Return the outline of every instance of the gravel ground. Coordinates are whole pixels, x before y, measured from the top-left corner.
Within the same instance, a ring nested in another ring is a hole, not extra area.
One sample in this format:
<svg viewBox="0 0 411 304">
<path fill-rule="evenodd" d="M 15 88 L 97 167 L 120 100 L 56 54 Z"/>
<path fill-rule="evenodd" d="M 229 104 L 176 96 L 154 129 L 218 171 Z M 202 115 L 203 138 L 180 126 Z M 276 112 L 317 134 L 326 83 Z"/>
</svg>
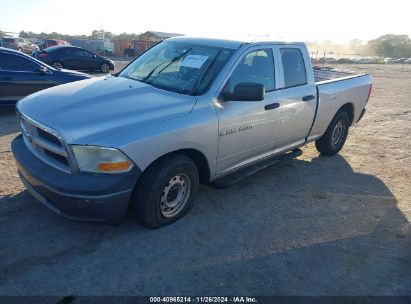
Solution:
<svg viewBox="0 0 411 304">
<path fill-rule="evenodd" d="M 13 111 L 1 111 L 0 116 L 0 295 L 184 295 L 220 295 L 411 295 L 411 152 L 411 71 L 400 72 L 400 66 L 383 66 L 379 69 L 370 66 L 374 81 L 374 90 L 368 105 L 368 112 L 361 122 L 351 129 L 346 145 L 339 155 L 332 157 L 319 157 L 312 143 L 303 148 L 304 154 L 297 159 L 259 173 L 228 190 L 217 190 L 202 186 L 191 213 L 175 224 L 154 231 L 146 229 L 126 218 L 120 226 L 72 222 L 59 217 L 37 202 L 26 192 L 18 177 L 9 144 L 19 131 Z"/>
</svg>

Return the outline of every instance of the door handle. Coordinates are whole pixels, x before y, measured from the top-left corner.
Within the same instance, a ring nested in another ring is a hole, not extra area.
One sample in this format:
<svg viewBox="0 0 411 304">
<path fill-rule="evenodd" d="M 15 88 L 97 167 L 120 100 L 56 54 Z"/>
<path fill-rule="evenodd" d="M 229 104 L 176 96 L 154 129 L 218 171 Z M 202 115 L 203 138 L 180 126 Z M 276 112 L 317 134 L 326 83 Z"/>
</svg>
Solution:
<svg viewBox="0 0 411 304">
<path fill-rule="evenodd" d="M 304 101 L 309 101 L 314 99 L 316 97 L 313 95 L 309 95 L 305 96 L 301 99 Z"/>
<path fill-rule="evenodd" d="M 265 110 L 271 110 L 276 109 L 280 107 L 280 103 L 271 103 L 273 104 L 269 104 L 264 107 Z"/>
</svg>

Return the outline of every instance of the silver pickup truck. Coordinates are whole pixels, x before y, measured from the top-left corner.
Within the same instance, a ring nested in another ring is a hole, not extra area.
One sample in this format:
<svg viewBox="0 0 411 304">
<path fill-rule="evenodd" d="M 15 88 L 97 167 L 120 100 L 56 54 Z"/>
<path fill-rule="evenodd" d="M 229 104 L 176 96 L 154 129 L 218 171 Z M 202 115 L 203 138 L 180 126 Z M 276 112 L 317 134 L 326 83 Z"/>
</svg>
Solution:
<svg viewBox="0 0 411 304">
<path fill-rule="evenodd" d="M 141 224 L 154 228 L 174 222 L 186 214 L 193 202 L 200 182 L 219 188 L 224 188 L 261 169 L 300 155 L 299 147 L 315 140 L 316 149 L 323 155 L 333 155 L 339 152 L 346 140 L 350 126 L 362 118 L 371 90 L 371 77 L 367 74 L 358 75 L 337 70 L 312 67 L 307 48 L 303 43 L 255 42 L 180 37 L 165 40 L 138 57 L 119 73 L 63 85 L 36 93 L 21 100 L 17 106 L 17 114 L 22 133 L 11 143 L 21 180 L 34 197 L 57 213 L 71 219 L 90 221 L 111 221 L 122 217 L 128 209 Z"/>
</svg>

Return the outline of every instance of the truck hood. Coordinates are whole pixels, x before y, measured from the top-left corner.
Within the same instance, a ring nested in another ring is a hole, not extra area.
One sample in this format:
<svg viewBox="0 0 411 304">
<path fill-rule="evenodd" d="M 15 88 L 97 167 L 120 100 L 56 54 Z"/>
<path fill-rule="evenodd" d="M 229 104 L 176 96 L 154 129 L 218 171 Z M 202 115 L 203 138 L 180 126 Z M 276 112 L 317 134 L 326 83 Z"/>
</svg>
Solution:
<svg viewBox="0 0 411 304">
<path fill-rule="evenodd" d="M 135 132 L 138 126 L 156 123 L 189 114 L 196 102 L 196 97 L 165 91 L 143 83 L 122 77 L 106 76 L 79 81 L 58 86 L 32 94 L 18 102 L 17 107 L 19 111 L 31 118 L 61 133 L 67 143 L 89 144 L 98 139 L 120 131 L 129 130 Z"/>
</svg>

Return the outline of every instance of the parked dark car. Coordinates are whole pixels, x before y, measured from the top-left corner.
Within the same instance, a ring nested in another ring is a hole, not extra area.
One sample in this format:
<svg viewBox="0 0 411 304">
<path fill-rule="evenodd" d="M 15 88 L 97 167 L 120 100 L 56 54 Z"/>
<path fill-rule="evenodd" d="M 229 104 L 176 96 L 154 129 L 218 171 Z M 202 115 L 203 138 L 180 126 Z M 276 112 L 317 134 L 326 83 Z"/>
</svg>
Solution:
<svg viewBox="0 0 411 304">
<path fill-rule="evenodd" d="M 107 58 L 99 56 L 93 53 L 79 47 L 69 46 L 56 46 L 45 49 L 42 51 L 33 53 L 34 57 L 58 69 L 63 68 L 79 70 L 83 70 L 100 71 L 107 74 L 110 70 L 114 70 L 115 65 L 113 61 Z"/>
<path fill-rule="evenodd" d="M 0 47 L 0 106 L 14 106 L 18 100 L 32 93 L 57 85 L 66 83 L 90 78 L 91 76 L 87 74 L 79 72 L 66 70 L 57 70 L 29 56 L 17 51 Z"/>
<path fill-rule="evenodd" d="M 348 58 L 340 58 L 338 59 L 337 59 L 336 63 L 341 64 L 351 64 L 355 62 L 352 59 Z"/>
<path fill-rule="evenodd" d="M 12 49 L 29 54 L 30 54 L 34 51 L 39 50 L 39 47 L 31 42 L 24 38 L 2 38 L 2 45 L 3 47 Z"/>
</svg>

